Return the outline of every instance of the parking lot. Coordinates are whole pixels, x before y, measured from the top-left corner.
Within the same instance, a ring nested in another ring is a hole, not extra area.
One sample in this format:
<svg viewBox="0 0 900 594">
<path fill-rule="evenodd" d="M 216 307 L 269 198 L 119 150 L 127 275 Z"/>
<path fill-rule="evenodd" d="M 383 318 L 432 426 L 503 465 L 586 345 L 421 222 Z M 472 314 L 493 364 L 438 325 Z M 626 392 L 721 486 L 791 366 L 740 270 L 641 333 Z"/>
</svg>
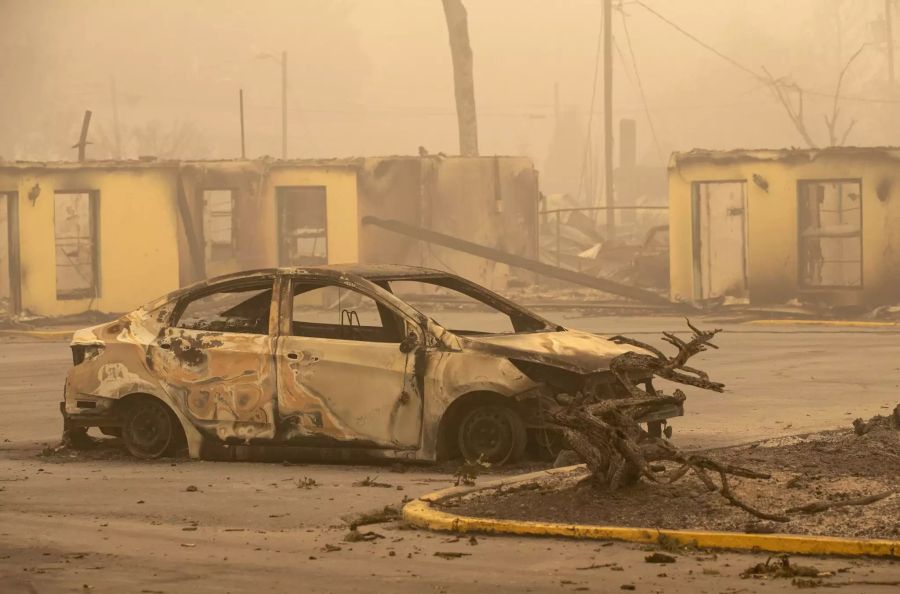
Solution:
<svg viewBox="0 0 900 594">
<path fill-rule="evenodd" d="M 306 592 L 347 592 L 618 591 L 628 585 L 640 592 L 665 592 L 675 580 L 702 592 L 793 591 L 789 580 L 765 581 L 740 579 L 741 570 L 766 558 L 762 554 L 689 552 L 665 568 L 646 564 L 642 547 L 628 544 L 478 536 L 473 540 L 411 530 L 398 523 L 372 525 L 373 541 L 347 542 L 343 515 L 391 504 L 450 485 L 454 467 L 236 463 L 175 460 L 140 462 L 107 448 L 85 454 L 41 452 L 59 442 L 60 426 L 58 403 L 70 357 L 66 343 L 7 337 L 0 347 L 0 592 L 166 592 L 281 591 L 292 585 Z M 849 425 L 854 418 L 883 413 L 898 402 L 900 333 L 890 328 L 729 324 L 716 342 L 722 349 L 698 356 L 696 363 L 728 387 L 724 395 L 687 389 L 686 416 L 673 422 L 675 441 L 684 448 L 713 447 Z M 661 330 L 682 330 L 683 319 L 578 317 L 565 312 L 541 312 L 566 326 L 612 334 L 628 334 L 647 341 Z M 900 580 L 900 565 L 895 561 L 817 559 L 802 561 L 824 569 L 848 568 L 846 579 L 881 581 Z M 890 588 L 864 584 L 851 591 L 887 592 Z M 368 477 L 390 486 L 375 487 L 358 484 Z"/>
</svg>

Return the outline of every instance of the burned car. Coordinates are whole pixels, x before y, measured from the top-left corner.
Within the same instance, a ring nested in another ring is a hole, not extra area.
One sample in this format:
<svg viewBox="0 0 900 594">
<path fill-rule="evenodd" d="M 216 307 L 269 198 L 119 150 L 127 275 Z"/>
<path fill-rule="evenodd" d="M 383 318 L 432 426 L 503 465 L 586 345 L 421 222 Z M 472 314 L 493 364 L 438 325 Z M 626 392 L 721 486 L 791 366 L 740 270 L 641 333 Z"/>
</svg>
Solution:
<svg viewBox="0 0 900 594">
<path fill-rule="evenodd" d="M 87 428 L 98 427 L 104 434 L 120 436 L 131 454 L 145 459 L 166 456 L 185 446 L 191 458 L 251 459 L 254 453 L 280 459 L 296 454 L 326 459 L 373 457 L 431 461 L 454 456 L 500 464 L 521 459 L 530 443 L 551 445 L 535 399 L 527 396 L 544 389 L 616 397 L 624 389 L 609 370 L 610 361 L 628 349 L 598 335 L 563 328 L 486 289 L 451 273 L 407 266 L 351 265 L 259 270 L 215 278 L 169 294 L 114 321 L 76 332 L 71 343 L 74 365 L 68 373 L 61 410 L 69 443 L 85 441 Z M 658 432 L 665 418 L 682 414 L 679 406 L 642 420 Z M 649 385 L 650 377 L 629 378 Z"/>
</svg>

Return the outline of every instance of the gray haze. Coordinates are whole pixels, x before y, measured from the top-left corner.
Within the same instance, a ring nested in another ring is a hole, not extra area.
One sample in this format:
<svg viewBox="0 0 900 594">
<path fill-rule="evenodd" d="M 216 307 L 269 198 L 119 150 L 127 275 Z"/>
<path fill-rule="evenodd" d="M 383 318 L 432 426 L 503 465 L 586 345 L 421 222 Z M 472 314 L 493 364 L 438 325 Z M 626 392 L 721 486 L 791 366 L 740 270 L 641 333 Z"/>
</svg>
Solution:
<svg viewBox="0 0 900 594">
<path fill-rule="evenodd" d="M 277 60 L 258 56 L 287 50 L 289 69 L 289 157 L 414 154 L 420 144 L 432 152 L 457 152 L 452 75 L 445 22 L 440 0 L 156 0 L 1 0 L 0 155 L 6 159 L 72 159 L 83 110 L 94 110 L 89 158 L 116 156 L 111 84 L 117 85 L 121 157 L 149 154 L 166 157 L 227 158 L 239 156 L 238 89 L 244 88 L 248 156 L 280 155 L 280 67 Z M 900 94 L 889 84 L 884 39 L 883 0 L 680 0 L 645 0 L 645 4 L 709 45 L 760 75 L 766 67 L 774 77 L 786 77 L 804 89 L 804 112 L 810 132 L 819 146 L 828 142 L 823 116 L 832 112 L 831 98 L 840 69 L 857 50 L 864 48 L 845 74 L 838 129 L 856 120 L 846 143 L 861 145 L 899 144 L 894 131 L 900 123 Z M 600 0 L 466 0 L 475 70 L 482 154 L 528 154 L 542 170 L 555 161 L 579 170 L 588 123 L 601 13 Z M 701 147 L 712 148 L 805 146 L 765 82 L 695 43 L 633 1 L 614 11 L 615 118 L 638 119 L 640 161 L 661 166 L 670 151 Z M 650 135 L 629 46 L 629 36 L 659 144 Z M 598 83 L 593 135 L 598 137 L 602 92 Z M 554 117 L 554 87 L 559 85 L 559 117 Z M 549 180 L 566 178 L 566 171 L 546 172 Z"/>
</svg>

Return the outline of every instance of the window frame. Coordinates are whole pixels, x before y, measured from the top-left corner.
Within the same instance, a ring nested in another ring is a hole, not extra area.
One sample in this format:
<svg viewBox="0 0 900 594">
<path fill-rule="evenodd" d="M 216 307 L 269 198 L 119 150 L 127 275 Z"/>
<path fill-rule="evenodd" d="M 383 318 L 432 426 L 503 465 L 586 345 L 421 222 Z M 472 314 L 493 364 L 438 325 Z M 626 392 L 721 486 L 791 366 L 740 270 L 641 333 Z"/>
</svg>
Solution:
<svg viewBox="0 0 900 594">
<path fill-rule="evenodd" d="M 264 336 L 273 337 L 277 335 L 278 327 L 276 323 L 273 327 L 273 317 L 277 316 L 279 303 L 279 285 L 277 276 L 273 274 L 268 274 L 262 276 L 227 280 L 189 292 L 179 298 L 168 319 L 166 327 L 172 330 L 203 332 L 240 335 L 245 336 Z M 228 289 L 239 289 L 243 287 L 250 287 L 266 282 L 271 283 L 272 294 L 270 300 L 268 327 L 266 334 L 243 332 L 236 332 L 209 330 L 199 330 L 180 327 L 176 325 L 186 309 L 191 302 L 216 293 L 224 292 Z"/>
<path fill-rule="evenodd" d="M 237 239 L 235 209 L 237 202 L 237 189 L 230 187 L 205 187 L 199 190 L 202 202 L 201 223 L 203 234 L 203 240 L 204 256 L 206 264 L 221 262 L 226 262 L 235 258 L 237 254 Z M 229 212 L 230 222 L 230 252 L 228 257 L 224 258 L 219 258 L 213 257 L 213 245 L 226 245 L 223 243 L 213 243 L 208 234 L 207 223 L 207 207 L 206 194 L 209 192 L 229 192 L 230 198 L 230 208 Z"/>
<path fill-rule="evenodd" d="M 283 277 L 282 282 L 283 297 L 281 302 L 283 310 L 280 316 L 279 336 L 303 339 L 344 341 L 368 344 L 399 344 L 404 338 L 403 333 L 414 327 L 419 337 L 427 337 L 427 332 L 418 320 L 411 317 L 384 298 L 378 291 L 384 289 L 376 285 L 377 290 L 372 290 L 368 288 L 327 276 L 287 274 Z M 382 328 L 384 323 L 382 308 L 393 314 L 398 322 L 398 329 L 401 334 L 397 342 L 382 342 L 359 340 L 348 338 L 319 338 L 293 334 L 293 308 L 294 288 L 296 284 L 317 285 L 321 288 L 330 287 L 337 287 L 356 292 L 372 299 L 379 308 L 379 313 L 382 317 Z"/>
<path fill-rule="evenodd" d="M 95 299 L 101 297 L 100 250 L 100 191 L 88 189 L 57 189 L 53 193 L 53 214 L 54 262 L 54 279 L 55 293 L 57 301 L 71 301 L 83 299 Z M 89 210 L 88 217 L 92 242 L 91 249 L 91 266 L 92 284 L 90 288 L 61 293 L 59 289 L 57 272 L 58 266 L 56 259 L 57 244 L 56 221 L 57 195 L 77 195 L 84 194 L 88 196 L 88 206 Z"/>
<path fill-rule="evenodd" d="M 296 267 L 329 265 L 330 259 L 328 207 L 329 203 L 329 186 L 318 184 L 295 184 L 293 185 L 281 185 L 275 186 L 275 227 L 277 235 L 277 259 L 279 267 Z M 320 237 L 324 238 L 325 255 L 322 261 L 312 261 L 305 263 L 293 263 L 289 262 L 288 254 L 285 248 L 286 239 L 285 234 L 285 217 L 288 202 L 292 199 L 290 195 L 291 190 L 321 190 L 323 199 L 324 225 L 324 234 Z"/>
<path fill-rule="evenodd" d="M 398 282 L 416 282 L 443 288 L 454 291 L 481 303 L 508 317 L 514 331 L 510 333 L 498 333 L 454 330 L 443 325 L 440 321 L 436 321 L 442 328 L 454 334 L 468 336 L 516 335 L 536 333 L 560 331 L 562 327 L 530 311 L 509 299 L 475 283 L 454 275 L 443 275 L 401 276 L 379 279 L 376 283 L 379 287 L 402 301 L 425 317 L 430 317 L 410 303 L 402 295 L 394 293 L 391 283 Z M 519 321 L 527 323 L 542 324 L 541 328 L 519 330 Z"/>
<path fill-rule="evenodd" d="M 800 289 L 807 291 L 830 290 L 862 291 L 865 287 L 864 248 L 863 234 L 864 230 L 863 201 L 863 178 L 808 178 L 797 180 L 796 197 L 795 203 L 797 216 L 796 230 L 797 234 L 797 282 Z M 859 283 L 854 285 L 810 284 L 806 282 L 804 275 L 804 243 L 801 210 L 801 201 L 809 195 L 806 188 L 815 184 L 837 184 L 856 183 L 859 189 L 859 229 L 856 236 L 859 242 Z"/>
</svg>

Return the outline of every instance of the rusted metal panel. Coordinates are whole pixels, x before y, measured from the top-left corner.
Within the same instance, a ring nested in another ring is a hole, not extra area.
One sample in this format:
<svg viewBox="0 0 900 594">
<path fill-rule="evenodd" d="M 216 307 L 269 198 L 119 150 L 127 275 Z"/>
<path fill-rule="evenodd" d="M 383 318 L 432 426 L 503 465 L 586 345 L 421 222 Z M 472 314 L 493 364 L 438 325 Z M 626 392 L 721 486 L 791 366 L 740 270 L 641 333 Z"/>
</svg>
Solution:
<svg viewBox="0 0 900 594">
<path fill-rule="evenodd" d="M 269 336 L 228 333 L 211 333 L 173 328 L 167 329 L 149 348 L 148 358 L 170 398 L 179 403 L 198 428 L 204 432 L 223 441 L 234 439 L 244 442 L 255 439 L 271 439 L 275 437 L 275 402 L 276 383 L 272 341 Z"/>
</svg>

